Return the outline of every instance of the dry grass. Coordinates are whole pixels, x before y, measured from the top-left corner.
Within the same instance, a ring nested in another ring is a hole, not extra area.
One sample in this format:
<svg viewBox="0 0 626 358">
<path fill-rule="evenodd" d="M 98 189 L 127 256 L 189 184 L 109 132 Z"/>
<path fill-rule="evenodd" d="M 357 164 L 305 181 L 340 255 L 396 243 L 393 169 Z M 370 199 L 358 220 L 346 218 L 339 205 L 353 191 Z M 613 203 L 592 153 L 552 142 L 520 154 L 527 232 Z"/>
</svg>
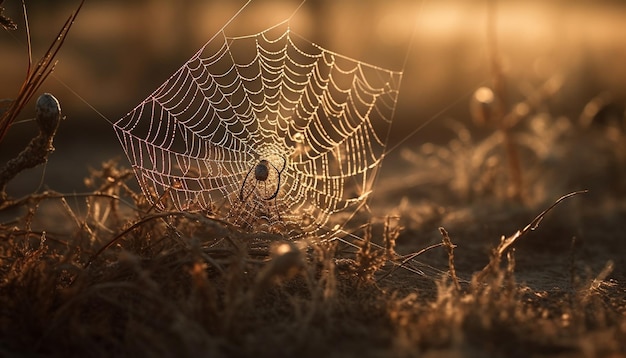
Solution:
<svg viewBox="0 0 626 358">
<path fill-rule="evenodd" d="M 384 226 L 368 225 L 354 242 L 356 249 L 339 242 L 319 242 L 313 238 L 294 243 L 283 237 L 242 232 L 218 219 L 181 212 L 153 213 L 143 197 L 128 187 L 130 172 L 109 161 L 87 181 L 93 188 L 93 194 L 79 198 L 48 192 L 6 204 L 1 213 L 16 218 L 0 226 L 0 307 L 1 349 L 4 355 L 71 356 L 360 356 L 401 355 L 524 356 L 532 355 L 601 356 L 622 354 L 626 337 L 623 285 L 611 278 L 612 262 L 600 270 L 578 275 L 575 253 L 570 253 L 570 286 L 536 290 L 531 282 L 517 282 L 515 253 L 508 245 L 529 231 L 521 231 L 505 240 L 492 251 L 491 263 L 466 281 L 449 274 L 420 276 L 411 270 L 422 256 L 397 254 L 397 241 L 405 240 L 394 220 L 387 220 Z M 445 245 L 439 265 L 448 261 L 450 274 L 455 266 L 454 237 L 441 229 Z M 84 202 L 72 209 L 67 201 Z M 566 249 L 556 255 L 568 256 Z"/>
</svg>

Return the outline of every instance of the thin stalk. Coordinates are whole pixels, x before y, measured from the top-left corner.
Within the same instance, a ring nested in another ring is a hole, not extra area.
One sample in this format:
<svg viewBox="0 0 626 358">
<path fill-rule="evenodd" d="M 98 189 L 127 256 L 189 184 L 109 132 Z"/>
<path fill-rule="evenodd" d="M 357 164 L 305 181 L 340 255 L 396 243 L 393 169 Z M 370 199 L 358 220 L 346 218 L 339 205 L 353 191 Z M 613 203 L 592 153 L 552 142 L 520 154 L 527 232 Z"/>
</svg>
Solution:
<svg viewBox="0 0 626 358">
<path fill-rule="evenodd" d="M 494 100 L 495 102 L 493 115 L 497 126 L 502 136 L 502 145 L 507 157 L 509 180 L 509 185 L 507 189 L 507 193 L 509 197 L 517 201 L 522 201 L 524 196 L 521 163 L 518 150 L 510 132 L 511 124 L 505 120 L 505 114 L 509 112 L 505 78 L 502 69 L 498 52 L 497 41 L 496 20 L 497 0 L 489 0 L 488 4 L 487 21 L 487 36 L 489 56 L 491 63 L 493 82 Z"/>
</svg>

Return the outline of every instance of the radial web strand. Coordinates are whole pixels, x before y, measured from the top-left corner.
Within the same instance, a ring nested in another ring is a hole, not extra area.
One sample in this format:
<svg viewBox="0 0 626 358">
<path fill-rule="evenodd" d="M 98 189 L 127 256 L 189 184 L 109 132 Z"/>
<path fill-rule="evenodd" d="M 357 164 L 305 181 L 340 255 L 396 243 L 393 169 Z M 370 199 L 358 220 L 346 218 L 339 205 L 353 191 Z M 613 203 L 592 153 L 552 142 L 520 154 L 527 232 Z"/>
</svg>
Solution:
<svg viewBox="0 0 626 358">
<path fill-rule="evenodd" d="M 363 204 L 371 190 L 374 177 L 384 154 L 387 137 L 396 103 L 402 73 L 377 67 L 334 53 L 306 40 L 290 30 L 287 22 L 249 36 L 230 37 L 222 30 L 152 94 L 113 126 L 131 163 L 144 194 L 157 208 L 205 212 L 221 216 L 245 229 L 269 232 L 276 231 L 297 235 L 312 233 L 323 236 L 333 231 L 327 228 L 353 215 Z"/>
</svg>

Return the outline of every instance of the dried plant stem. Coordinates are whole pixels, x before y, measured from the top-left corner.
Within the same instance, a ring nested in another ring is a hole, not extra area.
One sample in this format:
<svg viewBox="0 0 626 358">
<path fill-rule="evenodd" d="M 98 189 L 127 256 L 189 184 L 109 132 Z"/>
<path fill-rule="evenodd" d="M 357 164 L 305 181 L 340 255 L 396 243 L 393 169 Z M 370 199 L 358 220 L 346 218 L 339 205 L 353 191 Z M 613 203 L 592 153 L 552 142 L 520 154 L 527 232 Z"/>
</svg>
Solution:
<svg viewBox="0 0 626 358">
<path fill-rule="evenodd" d="M 509 172 L 509 178 L 510 184 L 508 188 L 508 193 L 509 197 L 517 201 L 523 201 L 524 197 L 521 163 L 519 156 L 518 150 L 507 127 L 504 124 L 501 129 L 503 139 L 503 143 L 507 156 Z"/>
<path fill-rule="evenodd" d="M 495 106 L 493 115 L 497 126 L 502 136 L 502 144 L 507 157 L 508 165 L 509 180 L 508 195 L 513 199 L 519 201 L 523 201 L 523 187 L 521 163 L 518 150 L 511 135 L 510 131 L 511 123 L 507 120 L 506 115 L 509 111 L 505 79 L 503 74 L 498 51 L 496 33 L 496 6 L 497 0 L 489 0 L 487 19 L 487 34 L 489 53 L 491 64 L 493 83 L 493 87 Z"/>
<path fill-rule="evenodd" d="M 454 263 L 454 249 L 457 246 L 453 244 L 449 236 L 447 231 L 442 227 L 440 227 L 439 230 L 442 236 L 442 240 L 444 247 L 446 247 L 448 254 L 449 273 L 453 281 L 455 287 L 458 292 L 461 289 L 458 277 L 456 274 L 456 271 Z"/>
<path fill-rule="evenodd" d="M 85 0 L 82 0 L 75 11 L 69 17 L 42 58 L 37 63 L 33 68 L 32 64 L 30 38 L 26 8 L 23 4 L 27 35 L 28 35 L 28 44 L 29 62 L 26 77 L 20 89 L 16 99 L 12 101 L 8 108 L 5 112 L 0 114 L 0 142 L 4 138 L 9 128 L 26 104 L 37 91 L 46 78 L 52 73 L 56 64 L 55 57 L 62 46 Z"/>
<path fill-rule="evenodd" d="M 477 276 L 478 281 L 482 281 L 492 273 L 497 272 L 499 268 L 503 254 L 508 251 L 515 242 L 521 237 L 527 233 L 536 229 L 539 225 L 547 213 L 548 213 L 563 201 L 576 195 L 589 192 L 586 190 L 572 192 L 561 197 L 557 200 L 549 207 L 536 216 L 532 221 L 521 230 L 519 230 L 509 237 L 502 236 L 500 243 L 493 251 L 490 261 Z"/>
<path fill-rule="evenodd" d="M 47 161 L 48 156 L 54 149 L 52 143 L 62 116 L 59 102 L 53 95 L 46 93 L 39 97 L 36 103 L 36 120 L 40 131 L 37 137 L 33 138 L 26 148 L 15 158 L 6 163 L 4 167 L 0 169 L 0 203 L 4 202 L 7 198 L 5 190 L 8 182 L 25 169 L 32 168 Z"/>
<path fill-rule="evenodd" d="M 11 19 L 3 14 L 3 13 L 5 9 L 2 7 L 0 7 L 0 26 L 7 30 L 16 30 L 17 28 L 17 24 Z M 1 0 L 0 3 L 2 2 Z"/>
<path fill-rule="evenodd" d="M 444 243 L 438 243 L 431 245 L 420 250 L 416 252 L 407 255 L 401 256 L 394 260 L 389 261 L 395 266 L 386 273 L 377 279 L 377 281 L 381 281 L 389 276 L 394 273 L 397 269 L 402 268 L 406 268 L 409 263 L 416 258 L 426 252 L 436 248 L 444 246 Z"/>
</svg>

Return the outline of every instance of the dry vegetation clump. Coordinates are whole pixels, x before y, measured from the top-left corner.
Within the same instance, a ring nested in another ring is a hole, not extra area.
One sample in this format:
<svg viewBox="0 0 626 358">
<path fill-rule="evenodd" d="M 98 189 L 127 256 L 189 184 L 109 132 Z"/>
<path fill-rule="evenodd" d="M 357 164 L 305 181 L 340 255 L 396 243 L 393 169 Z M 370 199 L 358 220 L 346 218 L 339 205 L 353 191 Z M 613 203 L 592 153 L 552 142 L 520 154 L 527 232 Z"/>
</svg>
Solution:
<svg viewBox="0 0 626 358">
<path fill-rule="evenodd" d="M 31 196 L 4 206 L 2 212 L 16 217 L 0 225 L 0 307 L 0 347 L 4 355 L 87 356 L 351 356 L 414 355 L 427 352 L 468 356 L 525 356 L 529 354 L 579 356 L 596 356 L 623 352 L 626 329 L 623 300 L 625 292 L 618 282 L 610 279 L 611 263 L 593 276 L 580 276 L 572 271 L 571 287 L 542 290 L 516 280 L 515 254 L 510 246 L 541 219 L 506 239 L 493 249 L 487 266 L 467 280 L 456 277 L 453 237 L 441 228 L 444 241 L 440 246 L 447 247 L 448 270 L 439 276 L 415 274 L 419 255 L 401 255 L 396 252 L 401 229 L 389 219 L 383 227 L 367 225 L 358 236 L 338 242 L 319 242 L 312 237 L 296 243 L 280 236 L 243 232 L 223 221 L 203 215 L 172 211 L 155 213 L 145 199 L 125 184 L 131 173 L 110 161 L 88 179 L 94 193 L 77 199 L 51 192 Z M 80 208 L 71 208 L 67 200 L 84 201 Z M 64 211 L 53 223 L 49 222 L 49 213 Z"/>
<path fill-rule="evenodd" d="M 2 262 L 1 304 L 3 312 L 1 322 L 2 347 L 5 353 L 92 356 L 191 356 L 221 354 L 229 356 L 270 355 L 287 356 L 305 351 L 323 353 L 330 347 L 350 345 L 357 349 L 362 338 L 382 349 L 389 340 L 390 321 L 384 309 L 385 304 L 365 264 L 369 258 L 361 257 L 349 274 L 339 274 L 335 266 L 336 245 L 328 243 L 294 243 L 277 236 L 245 233 L 219 220 L 189 213 L 173 212 L 150 214 L 142 197 L 128 190 L 123 181 L 127 173 L 108 163 L 89 180 L 100 187 L 85 199 L 85 214 L 81 217 L 66 205 L 66 223 L 45 230 L 37 228 L 49 202 L 64 202 L 64 198 L 54 193 L 47 193 L 16 203 L 19 217 L 1 227 Z M 135 213 L 125 213 L 118 207 L 121 198 L 137 200 Z"/>
<path fill-rule="evenodd" d="M 624 307 L 623 266 L 624 192 L 624 142 L 626 118 L 622 109 L 603 94 L 590 102 L 578 121 L 551 115 L 538 99 L 530 98 L 513 106 L 514 125 L 509 128 L 509 137 L 518 147 L 523 188 L 522 202 L 510 200 L 506 151 L 501 149 L 502 133 L 492 132 L 480 139 L 472 138 L 478 131 L 465 124 L 449 120 L 447 126 L 453 129 L 450 142 L 443 144 L 427 143 L 417 150 L 404 149 L 402 159 L 414 165 L 415 171 L 402 176 L 401 182 L 387 183 L 393 190 L 386 193 L 391 198 L 396 190 L 405 193 L 396 211 L 410 230 L 410 236 L 400 238 L 398 246 L 407 249 L 406 241 L 432 230 L 432 226 L 443 225 L 458 233 L 455 270 L 464 273 L 473 272 L 459 291 L 450 276 L 438 281 L 436 298 L 426 310 L 414 310 L 408 316 L 396 315 L 405 328 L 402 347 L 413 346 L 418 342 L 423 350 L 441 349 L 442 354 L 514 356 L 544 355 L 551 356 L 620 356 L 626 352 Z M 524 222 L 561 193 L 589 187 L 589 192 L 567 205 L 554 210 L 543 223 L 543 213 L 526 227 Z M 495 242 L 492 231 L 509 232 L 524 227 L 512 235 Z M 488 265 L 479 272 L 480 253 L 492 252 Z M 400 304 L 401 308 L 419 301 L 416 294 Z M 428 234 L 426 243 L 433 243 L 432 235 Z"/>
</svg>

